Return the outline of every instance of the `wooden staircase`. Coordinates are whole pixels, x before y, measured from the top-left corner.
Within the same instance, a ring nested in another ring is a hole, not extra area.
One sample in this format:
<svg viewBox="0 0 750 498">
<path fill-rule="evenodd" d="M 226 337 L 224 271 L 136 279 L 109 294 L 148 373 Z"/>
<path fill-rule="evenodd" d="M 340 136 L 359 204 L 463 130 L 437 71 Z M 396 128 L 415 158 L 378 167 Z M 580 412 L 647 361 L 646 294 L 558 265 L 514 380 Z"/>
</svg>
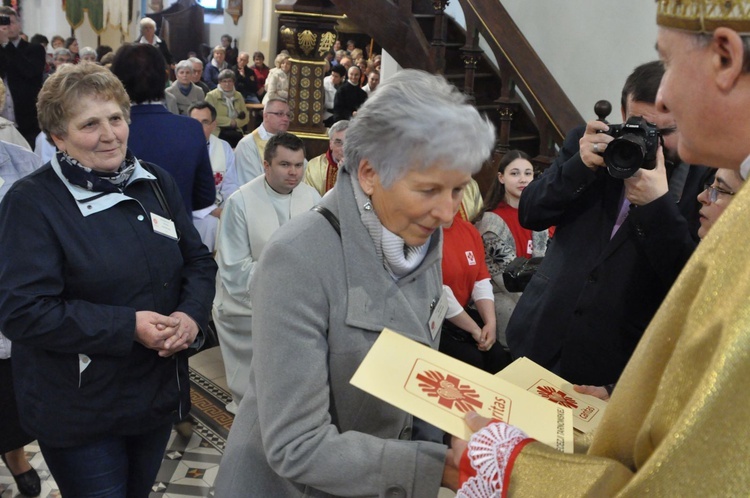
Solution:
<svg viewBox="0 0 750 498">
<path fill-rule="evenodd" d="M 538 169 L 544 169 L 556 155 L 556 146 L 561 145 L 568 130 L 585 122 L 526 39 L 499 0 L 457 0 L 464 13 L 466 29 L 444 12 L 449 0 L 329 0 L 332 4 L 343 12 L 355 24 L 370 36 L 402 66 L 442 74 L 471 98 L 478 109 L 490 117 L 497 127 L 498 136 L 495 159 L 477 178 L 484 190 L 494 176 L 494 166 L 508 149 L 520 149 L 531 154 Z M 497 60 L 497 65 L 488 59 L 480 45 L 481 38 Z"/>
</svg>

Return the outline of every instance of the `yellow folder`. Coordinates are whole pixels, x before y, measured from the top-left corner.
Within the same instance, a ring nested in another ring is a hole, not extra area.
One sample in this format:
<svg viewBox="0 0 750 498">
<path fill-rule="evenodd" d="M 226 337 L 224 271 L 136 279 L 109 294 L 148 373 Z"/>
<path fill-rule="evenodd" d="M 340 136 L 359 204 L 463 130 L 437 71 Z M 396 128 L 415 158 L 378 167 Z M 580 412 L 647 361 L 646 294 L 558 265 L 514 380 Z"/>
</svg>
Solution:
<svg viewBox="0 0 750 498">
<path fill-rule="evenodd" d="M 472 433 L 464 421 L 465 412 L 472 411 L 519 427 L 531 437 L 561 451 L 573 453 L 573 417 L 571 409 L 549 401 L 515 385 L 416 342 L 385 328 L 350 381 L 355 386 L 455 436 L 468 440 Z"/>
</svg>

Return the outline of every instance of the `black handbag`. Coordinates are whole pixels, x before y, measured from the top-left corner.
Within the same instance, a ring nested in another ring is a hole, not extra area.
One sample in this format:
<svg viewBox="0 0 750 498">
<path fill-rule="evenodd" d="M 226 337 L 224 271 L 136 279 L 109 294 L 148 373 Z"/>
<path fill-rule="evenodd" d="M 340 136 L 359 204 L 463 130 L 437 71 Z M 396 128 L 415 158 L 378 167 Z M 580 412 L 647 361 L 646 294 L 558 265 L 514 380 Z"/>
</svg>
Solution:
<svg viewBox="0 0 750 498">
<path fill-rule="evenodd" d="M 517 257 L 508 264 L 503 273 L 503 282 L 506 288 L 510 292 L 523 292 L 531 279 L 541 264 L 544 258 L 540 257 L 527 258 L 523 257 Z"/>
</svg>

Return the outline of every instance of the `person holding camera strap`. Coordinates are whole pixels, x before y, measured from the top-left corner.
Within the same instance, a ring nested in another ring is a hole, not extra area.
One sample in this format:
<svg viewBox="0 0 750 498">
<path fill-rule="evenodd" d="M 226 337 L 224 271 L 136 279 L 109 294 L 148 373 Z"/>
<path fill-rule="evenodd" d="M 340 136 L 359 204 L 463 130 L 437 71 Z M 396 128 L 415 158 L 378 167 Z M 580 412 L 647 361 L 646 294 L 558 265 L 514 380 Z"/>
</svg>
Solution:
<svg viewBox="0 0 750 498">
<path fill-rule="evenodd" d="M 594 121 L 569 133 L 558 157 L 548 170 L 526 188 L 520 200 L 519 217 L 522 227 L 537 231 L 556 225 L 556 232 L 545 258 L 520 299 L 507 326 L 507 342 L 513 357 L 526 356 L 573 383 L 600 386 L 615 384 L 645 329 L 698 242 L 699 206 L 694 198 L 713 177 L 713 170 L 705 167 L 683 165 L 676 153 L 677 133 L 674 118 L 669 114 L 657 112 L 654 104 L 664 68 L 657 60 L 637 67 L 627 79 L 622 94 L 623 125 L 609 125 L 602 121 Z"/>
</svg>

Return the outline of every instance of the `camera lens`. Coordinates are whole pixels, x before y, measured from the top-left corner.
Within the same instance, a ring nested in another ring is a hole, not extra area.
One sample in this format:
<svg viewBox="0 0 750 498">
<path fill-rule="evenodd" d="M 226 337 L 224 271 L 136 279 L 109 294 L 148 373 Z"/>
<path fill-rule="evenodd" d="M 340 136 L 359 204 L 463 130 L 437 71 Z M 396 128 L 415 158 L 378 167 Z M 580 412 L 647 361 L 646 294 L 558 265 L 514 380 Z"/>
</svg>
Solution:
<svg viewBox="0 0 750 498">
<path fill-rule="evenodd" d="M 620 137 L 610 142 L 604 153 L 604 161 L 611 176 L 622 179 L 631 177 L 643 164 L 647 149 L 643 139 L 637 135 L 629 134 L 625 134 Z"/>
</svg>

